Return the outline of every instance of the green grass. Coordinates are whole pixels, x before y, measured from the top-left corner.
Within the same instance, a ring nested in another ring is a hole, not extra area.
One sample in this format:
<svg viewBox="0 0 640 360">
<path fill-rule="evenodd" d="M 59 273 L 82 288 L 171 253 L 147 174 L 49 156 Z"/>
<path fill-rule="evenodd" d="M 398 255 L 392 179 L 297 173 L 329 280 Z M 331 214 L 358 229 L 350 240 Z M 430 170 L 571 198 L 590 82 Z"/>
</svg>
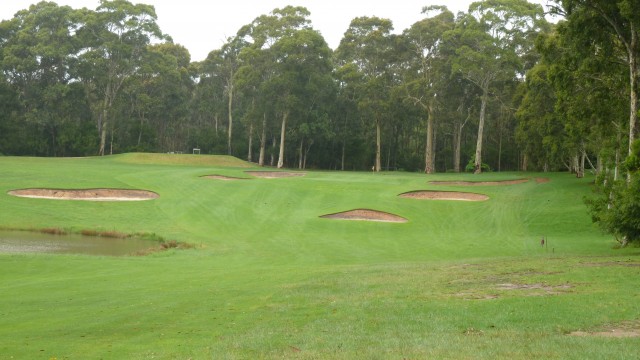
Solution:
<svg viewBox="0 0 640 360">
<path fill-rule="evenodd" d="M 312 172 L 300 178 L 223 181 L 201 178 L 211 174 L 245 177 L 248 164 L 232 158 L 185 155 L 127 154 L 102 158 L 60 159 L 0 157 L 0 228 L 60 228 L 77 232 L 88 229 L 126 233 L 147 233 L 196 245 L 192 250 L 170 250 L 143 257 L 110 258 L 75 255 L 0 255 L 0 358 L 31 359 L 273 359 L 479 359 L 623 359 L 640 357 L 640 338 L 575 337 L 567 334 L 579 330 L 596 332 L 623 326 L 640 329 L 640 294 L 637 289 L 640 249 L 619 249 L 591 223 L 581 198 L 590 193 L 590 179 L 577 179 L 567 174 L 492 173 L 480 175 L 384 173 Z M 17 198 L 6 194 L 8 190 L 34 187 L 71 188 L 138 188 L 158 192 L 160 199 L 135 203 L 83 202 Z M 410 220 L 405 224 L 333 221 L 318 216 L 359 208 L 367 208 L 394 213 Z M 403 192 L 430 189 L 478 192 L 491 197 L 485 202 L 421 201 L 396 197 Z M 428 184 L 434 180 L 500 180 L 549 176 L 550 183 L 467 188 Z M 538 245 L 542 235 L 550 242 L 545 250 Z"/>
</svg>

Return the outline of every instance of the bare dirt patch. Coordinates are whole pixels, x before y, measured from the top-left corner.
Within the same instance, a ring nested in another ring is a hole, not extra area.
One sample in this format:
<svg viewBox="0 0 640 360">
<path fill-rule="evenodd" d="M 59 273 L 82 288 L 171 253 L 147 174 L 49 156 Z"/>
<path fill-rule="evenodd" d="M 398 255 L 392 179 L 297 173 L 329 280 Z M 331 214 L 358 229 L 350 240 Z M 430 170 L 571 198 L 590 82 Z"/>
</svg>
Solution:
<svg viewBox="0 0 640 360">
<path fill-rule="evenodd" d="M 111 189 L 27 189 L 13 190 L 8 192 L 9 195 L 20 197 L 45 199 L 66 200 L 97 201 L 140 201 L 156 199 L 160 196 L 154 192 L 143 190 Z"/>
<path fill-rule="evenodd" d="M 546 183 L 550 182 L 550 179 L 548 178 L 535 178 L 535 182 L 539 184 Z"/>
<path fill-rule="evenodd" d="M 463 192 L 443 191 L 439 191 L 424 190 L 420 191 L 414 191 L 398 195 L 403 198 L 407 198 L 425 200 L 443 200 L 466 201 L 484 201 L 489 200 L 488 196 L 481 194 Z"/>
<path fill-rule="evenodd" d="M 203 178 L 210 179 L 220 180 L 224 181 L 228 181 L 247 180 L 251 180 L 246 178 L 232 177 L 220 175 L 206 175 L 208 176 L 203 176 Z"/>
<path fill-rule="evenodd" d="M 636 338 L 640 337 L 640 321 L 636 320 L 637 321 L 631 321 L 623 322 L 618 324 L 607 326 L 601 329 L 594 331 L 576 331 L 569 333 L 570 336 L 585 337 L 595 337 L 618 338 Z"/>
<path fill-rule="evenodd" d="M 523 284 L 503 283 L 496 286 L 498 290 L 527 290 L 529 291 L 528 295 L 533 296 L 556 295 L 564 293 L 573 288 L 573 286 L 569 284 L 556 285 L 540 284 Z"/>
<path fill-rule="evenodd" d="M 499 296 L 495 294 L 479 294 L 463 292 L 461 292 L 454 295 L 457 297 L 462 298 L 465 300 L 494 300 L 499 298 Z"/>
<path fill-rule="evenodd" d="M 640 263 L 635 262 L 619 261 L 611 261 L 609 262 L 599 262 L 585 263 L 581 263 L 582 266 L 587 267 L 615 267 L 613 266 L 622 267 L 640 267 Z"/>
<path fill-rule="evenodd" d="M 332 214 L 324 215 L 320 217 L 323 218 L 342 220 L 371 221 L 378 222 L 408 223 L 408 220 L 402 217 L 392 214 L 375 210 L 365 209 L 355 209 L 349 211 Z"/>
<path fill-rule="evenodd" d="M 514 179 L 516 180 L 492 181 L 431 181 L 430 184 L 437 185 L 451 185 L 472 186 L 494 186 L 509 185 L 513 185 L 525 183 L 529 181 L 529 179 Z"/>
<path fill-rule="evenodd" d="M 306 176 L 306 173 L 300 172 L 295 172 L 273 171 L 244 171 L 249 175 L 261 178 L 272 179 L 277 178 L 300 177 Z"/>
</svg>

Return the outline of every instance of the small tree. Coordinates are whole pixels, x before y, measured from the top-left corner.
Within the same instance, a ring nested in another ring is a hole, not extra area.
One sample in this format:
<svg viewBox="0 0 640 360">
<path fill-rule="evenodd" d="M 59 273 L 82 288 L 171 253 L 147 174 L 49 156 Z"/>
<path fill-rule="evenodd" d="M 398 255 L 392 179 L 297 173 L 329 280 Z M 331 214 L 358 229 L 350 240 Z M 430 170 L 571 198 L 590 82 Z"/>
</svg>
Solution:
<svg viewBox="0 0 640 360">
<path fill-rule="evenodd" d="M 612 234 L 623 247 L 629 243 L 640 241 L 640 177 L 640 140 L 636 140 L 632 146 L 632 152 L 625 162 L 625 168 L 631 176 L 629 181 L 621 180 L 613 181 L 613 174 L 605 173 L 599 178 L 598 185 L 595 190 L 597 197 L 584 200 L 588 206 L 593 221 L 598 223 L 605 232 Z"/>
</svg>

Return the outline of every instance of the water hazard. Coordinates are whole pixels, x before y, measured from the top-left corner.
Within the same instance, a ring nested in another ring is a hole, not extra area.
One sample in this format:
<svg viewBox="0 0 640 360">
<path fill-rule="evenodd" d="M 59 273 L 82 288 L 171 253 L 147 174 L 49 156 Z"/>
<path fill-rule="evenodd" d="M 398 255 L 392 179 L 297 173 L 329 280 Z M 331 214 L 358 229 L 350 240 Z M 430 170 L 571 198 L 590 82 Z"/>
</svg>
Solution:
<svg viewBox="0 0 640 360">
<path fill-rule="evenodd" d="M 54 235 L 35 232 L 21 231 L 0 231 L 0 254 L 15 254 L 38 253 L 61 254 L 77 254 L 107 256 L 122 256 L 131 255 L 138 251 L 144 250 L 158 246 L 158 241 L 130 238 L 121 239 L 119 238 L 110 238 L 78 235 L 76 234 Z"/>
</svg>

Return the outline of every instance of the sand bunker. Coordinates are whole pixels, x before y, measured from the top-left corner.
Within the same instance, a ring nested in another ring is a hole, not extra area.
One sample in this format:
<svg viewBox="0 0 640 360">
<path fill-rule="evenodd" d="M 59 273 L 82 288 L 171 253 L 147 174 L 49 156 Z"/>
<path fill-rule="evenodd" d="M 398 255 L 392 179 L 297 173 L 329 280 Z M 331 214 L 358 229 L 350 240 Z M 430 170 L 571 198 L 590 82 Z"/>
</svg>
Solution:
<svg viewBox="0 0 640 360">
<path fill-rule="evenodd" d="M 158 194 L 150 191 L 140 190 L 112 189 L 22 189 L 9 191 L 8 194 L 19 197 L 47 199 L 66 200 L 101 201 L 139 201 L 150 200 L 158 198 Z"/>
<path fill-rule="evenodd" d="M 515 180 L 493 181 L 431 181 L 430 184 L 439 185 L 452 185 L 473 186 L 489 186 L 512 185 L 525 183 L 529 181 L 529 179 L 517 179 Z"/>
<path fill-rule="evenodd" d="M 246 180 L 250 180 L 246 178 L 244 178 L 232 177 L 220 175 L 206 175 L 208 176 L 203 176 L 203 178 L 227 181 Z"/>
<path fill-rule="evenodd" d="M 342 220 L 371 221 L 378 222 L 383 222 L 406 223 L 408 220 L 402 217 L 392 214 L 375 210 L 365 209 L 356 209 L 348 211 L 339 213 L 324 215 L 320 217 L 323 218 Z"/>
<path fill-rule="evenodd" d="M 433 191 L 426 190 L 422 191 L 416 191 L 400 194 L 399 196 L 403 198 L 407 198 L 425 200 L 443 200 L 466 201 L 485 201 L 489 199 L 487 195 L 472 193 L 463 192 L 443 191 Z"/>
<path fill-rule="evenodd" d="M 306 175 L 306 173 L 298 172 L 293 172 L 271 171 L 245 171 L 245 173 L 256 177 L 270 179 L 278 178 L 297 177 L 301 177 Z"/>
</svg>

